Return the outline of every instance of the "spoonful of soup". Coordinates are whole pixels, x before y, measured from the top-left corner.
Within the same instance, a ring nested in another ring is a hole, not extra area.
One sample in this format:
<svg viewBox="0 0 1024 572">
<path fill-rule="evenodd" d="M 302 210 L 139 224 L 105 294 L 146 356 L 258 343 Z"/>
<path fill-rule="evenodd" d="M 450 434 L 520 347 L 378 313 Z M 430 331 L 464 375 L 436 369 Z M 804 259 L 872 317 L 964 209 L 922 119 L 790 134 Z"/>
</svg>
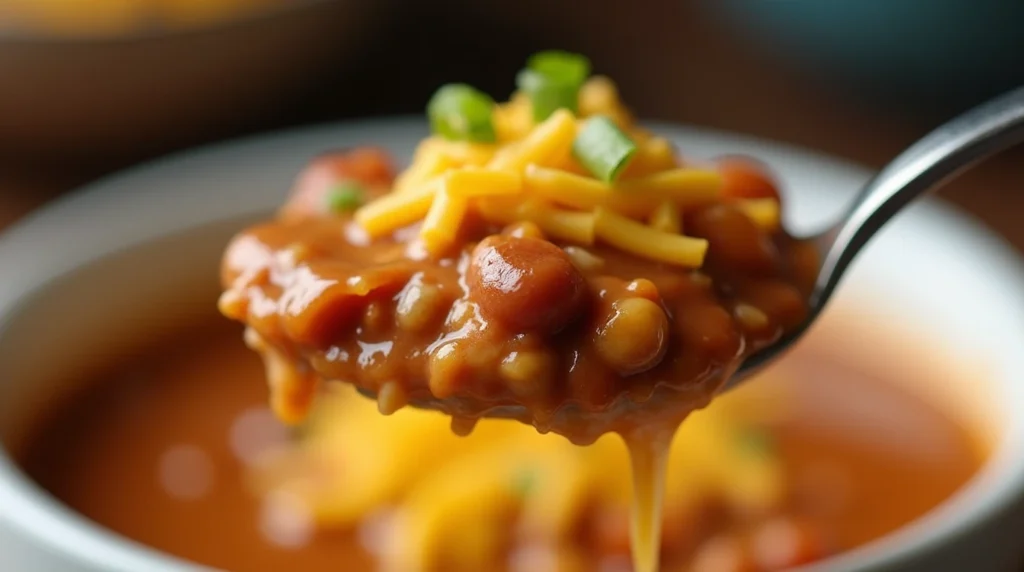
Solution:
<svg viewBox="0 0 1024 572">
<path fill-rule="evenodd" d="M 369 148 L 324 154 L 304 170 L 276 218 L 243 231 L 230 243 L 223 260 L 221 313 L 246 324 L 245 342 L 264 357 L 274 410 L 284 421 L 301 422 L 323 382 L 351 382 L 386 414 L 408 405 L 445 412 L 457 433 L 468 434 L 480 417 L 509 417 L 587 445 L 608 431 L 621 434 L 629 445 L 635 475 L 634 568 L 640 572 L 656 571 L 661 483 L 668 445 L 679 423 L 723 388 L 755 371 L 792 343 L 819 312 L 850 260 L 876 229 L 907 202 L 968 163 L 1024 137 L 1024 91 L 1016 92 L 957 119 L 908 150 L 869 184 L 846 218 L 831 230 L 811 239 L 796 239 L 781 228 L 781 195 L 766 168 L 753 160 L 733 157 L 705 163 L 686 156 L 665 139 L 636 125 L 609 78 L 591 75 L 587 59 L 560 51 L 535 54 L 517 77 L 517 91 L 503 104 L 463 83 L 442 86 L 427 105 L 432 134 L 420 143 L 408 167 L 396 174 L 385 151 Z"/>
<path fill-rule="evenodd" d="M 266 357 L 277 413 L 288 421 L 302 418 L 322 380 L 344 380 L 377 399 L 384 414 L 407 404 L 438 409 L 453 416 L 453 427 L 465 433 L 480 416 L 512 417 L 586 444 L 605 432 L 629 430 L 703 406 L 725 384 L 734 385 L 784 351 L 820 312 L 851 260 L 874 232 L 904 205 L 965 166 L 1024 137 L 1024 91 L 1014 92 L 969 112 L 931 133 L 896 159 L 866 186 L 841 222 L 811 239 L 795 239 L 780 229 L 780 193 L 763 165 L 736 157 L 705 164 L 683 158 L 669 142 L 634 125 L 609 79 L 588 76 L 581 58 L 547 52 L 520 74 L 520 90 L 500 106 L 464 84 L 443 87 L 429 104 L 434 134 L 421 143 L 410 166 L 396 177 L 385 151 L 365 149 L 323 155 L 302 174 L 277 218 L 238 235 L 225 254 L 222 313 L 248 324 L 247 341 Z M 530 94 L 575 81 L 575 101 L 543 111 Z"/>
</svg>

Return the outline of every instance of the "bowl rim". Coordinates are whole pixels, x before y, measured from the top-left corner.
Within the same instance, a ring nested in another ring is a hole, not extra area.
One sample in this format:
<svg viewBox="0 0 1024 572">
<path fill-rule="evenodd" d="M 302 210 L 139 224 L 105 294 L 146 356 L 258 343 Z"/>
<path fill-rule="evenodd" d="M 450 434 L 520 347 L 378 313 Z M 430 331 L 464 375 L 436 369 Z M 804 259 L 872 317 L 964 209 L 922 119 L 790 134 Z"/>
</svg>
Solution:
<svg viewBox="0 0 1024 572">
<path fill-rule="evenodd" d="M 0 267 L 20 267 L 32 259 L 32 271 L 12 276 L 0 285 L 0 324 L 35 290 L 71 270 L 88 265 L 127 246 L 141 243 L 227 219 L 262 214 L 271 204 L 238 204 L 239 190 L 196 197 L 197 202 L 143 188 L 145 182 L 183 172 L 202 173 L 207 176 L 251 153 L 264 153 L 268 160 L 252 167 L 269 174 L 265 184 L 276 189 L 276 201 L 307 158 L 328 148 L 372 143 L 408 158 L 416 141 L 427 132 L 423 118 L 399 116 L 297 128 L 208 145 L 151 161 L 92 183 L 27 216 L 0 235 Z M 975 476 L 948 499 L 912 522 L 880 538 L 801 570 L 865 570 L 915 559 L 938 544 L 964 536 L 1000 514 L 1007 501 L 1024 497 L 1024 420 L 1009 419 L 1006 432 L 1011 437 L 995 449 Z M 0 506 L 0 521 L 66 557 L 88 563 L 97 569 L 178 571 L 207 568 L 120 536 L 60 505 L 19 470 L 0 446 Z M 828 180 L 840 182 L 849 194 L 870 177 L 870 170 L 814 151 L 746 136 L 664 123 L 648 123 L 651 128 L 680 143 L 754 154 L 773 166 L 785 161 L 812 167 Z M 967 215 L 929 198 L 913 210 L 949 235 L 971 243 L 996 292 L 1006 300 L 1024 288 L 1024 263 L 1012 248 Z M 40 252 L 38 244 L 57 229 L 61 235 L 76 238 L 61 249 Z M 1000 318 L 1024 331 L 1024 316 L 1008 316 Z M 1006 380 L 992 384 L 1009 393 L 1014 385 Z M 148 212 L 150 216 L 122 217 L 125 212 Z M 1024 370 L 1024 355 L 1012 360 Z M 1024 404 L 1023 386 L 1016 390 Z M 102 218 L 82 217 L 84 211 Z"/>
</svg>

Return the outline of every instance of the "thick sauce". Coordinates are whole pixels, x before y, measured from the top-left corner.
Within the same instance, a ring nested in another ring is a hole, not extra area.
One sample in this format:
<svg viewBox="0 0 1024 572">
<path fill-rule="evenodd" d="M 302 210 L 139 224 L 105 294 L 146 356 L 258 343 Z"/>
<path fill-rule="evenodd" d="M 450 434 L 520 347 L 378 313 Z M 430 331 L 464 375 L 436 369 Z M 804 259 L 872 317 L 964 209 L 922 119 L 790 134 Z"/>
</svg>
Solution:
<svg viewBox="0 0 1024 572">
<path fill-rule="evenodd" d="M 426 105 L 433 135 L 421 141 L 408 168 L 397 174 L 386 152 L 372 147 L 332 153 L 316 158 L 298 178 L 279 214 L 237 235 L 223 254 L 220 312 L 246 325 L 246 343 L 264 357 L 273 410 L 286 422 L 300 422 L 307 414 L 323 381 L 342 381 L 377 399 L 382 414 L 410 404 L 448 413 L 454 433 L 468 435 L 481 418 L 511 417 L 586 446 L 609 432 L 623 436 L 630 449 L 637 483 L 633 530 L 637 571 L 656 572 L 664 465 L 672 435 L 690 413 L 705 406 L 744 359 L 803 323 L 817 256 L 813 246 L 789 236 L 781 225 L 780 194 L 762 164 L 734 157 L 705 163 L 681 157 L 671 142 L 636 125 L 610 79 L 591 75 L 587 58 L 558 51 L 536 54 L 517 78 L 518 91 L 504 105 L 462 83 L 442 86 Z"/>
<path fill-rule="evenodd" d="M 20 456 L 27 472 L 52 494 L 85 516 L 121 534 L 156 548 L 206 564 L 235 571 L 305 570 L 309 571 L 374 570 L 373 561 L 351 532 L 303 529 L 304 533 L 276 537 L 267 527 L 260 501 L 245 482 L 247 463 L 260 448 L 278 445 L 289 435 L 266 408 L 260 359 L 242 346 L 235 331 L 214 325 L 176 345 L 137 358 L 89 384 L 86 391 L 68 405 L 48 411 Z M 926 404 L 885 383 L 843 370 L 813 355 L 796 354 L 784 382 L 797 390 L 786 394 L 803 396 L 773 430 L 794 492 L 784 511 L 809 519 L 837 550 L 846 550 L 877 537 L 923 514 L 962 485 L 979 466 L 980 458 L 969 435 Z M 708 570 L 740 570 L 715 563 L 728 561 L 729 546 L 743 546 L 745 522 L 739 515 L 695 522 L 701 542 L 694 547 L 682 546 L 663 563 L 663 570 L 684 570 L 692 558 L 703 558 Z M 637 470 L 656 474 L 657 457 L 636 456 Z M 638 497 L 652 499 L 644 506 L 657 506 L 655 490 L 637 478 Z M 649 566 L 651 556 L 640 552 L 638 566 Z M 665 530 L 669 546 L 679 533 Z M 609 471 L 627 471 L 629 467 L 608 467 Z M 506 569 L 499 560 L 492 569 Z M 655 535 L 655 529 L 637 533 Z"/>
</svg>

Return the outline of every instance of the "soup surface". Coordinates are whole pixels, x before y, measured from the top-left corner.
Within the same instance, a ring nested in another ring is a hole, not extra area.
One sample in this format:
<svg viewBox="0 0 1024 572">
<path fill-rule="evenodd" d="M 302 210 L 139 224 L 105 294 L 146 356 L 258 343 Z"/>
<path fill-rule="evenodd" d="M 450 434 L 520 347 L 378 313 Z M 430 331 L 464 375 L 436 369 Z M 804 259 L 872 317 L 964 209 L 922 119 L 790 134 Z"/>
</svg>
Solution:
<svg viewBox="0 0 1024 572">
<path fill-rule="evenodd" d="M 420 554 L 420 569 L 454 569 L 451 563 L 489 562 L 466 569 L 523 570 L 629 570 L 627 502 L 605 488 L 571 511 L 572 523 L 556 545 L 537 547 L 529 526 L 547 527 L 558 519 L 551 513 L 530 521 L 530 501 L 550 490 L 542 476 L 506 505 L 488 501 L 483 511 L 467 511 L 459 502 L 444 504 L 444 489 L 426 487 L 440 475 L 455 482 L 487 483 L 492 470 L 485 453 L 451 453 L 450 462 L 404 469 L 416 478 L 359 510 L 340 510 L 358 476 L 371 477 L 369 492 L 389 473 L 359 470 L 376 462 L 368 450 L 394 454 L 387 443 L 409 441 L 414 431 L 447 436 L 447 424 L 441 414 L 414 411 L 380 419 L 372 402 L 344 393 L 325 399 L 322 419 L 335 420 L 342 409 L 354 418 L 349 426 L 317 420 L 300 429 L 285 429 L 266 406 L 261 359 L 243 346 L 235 329 L 213 323 L 171 345 L 131 359 L 88 384 L 80 395 L 46 412 L 19 455 L 27 472 L 57 498 L 92 520 L 147 545 L 209 565 L 237 571 L 405 569 L 380 546 L 409 553 L 426 550 L 409 539 L 425 530 L 433 537 L 433 556 Z M 662 553 L 664 570 L 771 570 L 855 547 L 914 519 L 950 495 L 975 472 L 983 456 L 969 435 L 928 405 L 886 383 L 837 366 L 820 355 L 798 350 L 782 368 L 748 384 L 694 415 L 674 444 L 706 467 L 722 465 L 723 471 L 707 471 L 697 487 L 696 471 L 670 466 Z M 535 452 L 551 446 L 561 459 L 574 450 L 603 460 L 626 454 L 619 440 L 579 450 L 556 436 L 541 436 L 513 422 L 483 421 L 477 432 L 460 442 L 485 449 L 501 433 L 505 458 L 519 441 Z M 457 515 L 458 526 L 440 521 L 419 530 L 409 521 L 432 510 Z M 600 478 L 629 479 L 629 464 L 615 461 L 600 466 Z M 742 471 L 719 460 L 732 452 L 754 451 Z M 280 495 L 312 504 L 307 512 L 280 510 Z M 711 435 L 712 426 L 744 436 L 735 448 Z M 681 484 L 701 497 L 684 502 L 672 496 Z M 346 471 L 322 471 L 333 459 L 355 464 Z M 565 490 L 596 490 L 593 475 Z M 472 533 L 502 522 L 494 539 Z M 394 431 L 369 441 L 355 426 L 371 431 Z M 701 458 L 701 446 L 710 446 L 715 454 Z M 542 468 L 543 461 L 529 457 L 524 461 Z M 472 497 L 471 487 L 463 487 L 459 495 Z M 317 443 L 332 444 L 316 455 Z"/>
</svg>

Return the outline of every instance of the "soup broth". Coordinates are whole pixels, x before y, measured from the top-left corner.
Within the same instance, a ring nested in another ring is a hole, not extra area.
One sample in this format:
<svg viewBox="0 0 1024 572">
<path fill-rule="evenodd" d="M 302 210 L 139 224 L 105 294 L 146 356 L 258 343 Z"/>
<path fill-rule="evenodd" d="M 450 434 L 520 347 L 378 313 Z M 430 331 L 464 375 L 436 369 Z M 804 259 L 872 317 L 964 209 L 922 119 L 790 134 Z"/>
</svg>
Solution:
<svg viewBox="0 0 1024 572">
<path fill-rule="evenodd" d="M 155 548 L 208 565 L 231 570 L 374 570 L 389 560 L 369 538 L 384 510 L 402 506 L 403 496 L 368 511 L 354 526 L 276 514 L 266 500 L 276 489 L 253 476 L 267 470 L 265 451 L 289 451 L 314 428 L 285 429 L 266 406 L 262 362 L 240 342 L 237 330 L 213 324 L 171 346 L 126 360 L 101 377 L 82 384 L 81 394 L 44 412 L 18 456 L 28 474 L 58 499 L 100 525 Z M 782 407 L 757 402 L 759 411 L 772 411 L 775 419 L 762 419 L 786 483 L 785 497 L 764 514 L 744 514 L 718 506 L 689 522 L 666 522 L 662 550 L 662 569 L 729 570 L 770 569 L 774 551 L 806 551 L 793 561 L 819 558 L 863 544 L 915 519 L 955 492 L 977 469 L 984 455 L 969 434 L 929 405 L 888 382 L 839 367 L 822 356 L 798 350 L 777 375 L 751 383 L 763 392 L 758 400 L 786 397 Z M 579 531 L 559 549 L 562 559 L 530 560 L 530 542 L 514 534 L 489 553 L 493 570 L 629 570 L 627 514 L 581 511 Z M 628 463 L 604 468 L 628 477 Z M 447 468 L 438 467 L 416 474 L 419 481 Z M 798 542 L 786 531 L 810 531 Z M 486 439 L 489 427 L 465 439 Z M 345 475 L 332 477 L 343 485 Z M 404 546 L 397 537 L 391 546 Z"/>
</svg>

